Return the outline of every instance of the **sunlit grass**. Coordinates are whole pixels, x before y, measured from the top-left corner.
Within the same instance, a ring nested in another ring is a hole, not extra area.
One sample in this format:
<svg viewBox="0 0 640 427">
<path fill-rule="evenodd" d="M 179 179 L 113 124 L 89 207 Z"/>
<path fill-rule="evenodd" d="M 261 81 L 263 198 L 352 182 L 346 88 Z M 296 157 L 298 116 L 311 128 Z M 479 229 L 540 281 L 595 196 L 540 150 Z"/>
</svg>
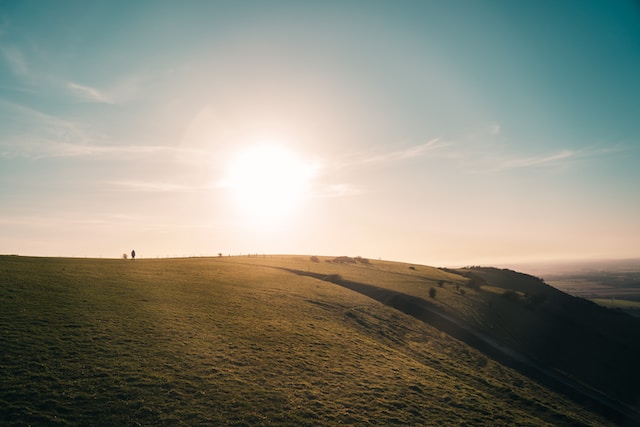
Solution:
<svg viewBox="0 0 640 427">
<path fill-rule="evenodd" d="M 8 425 L 333 425 L 337 424 L 472 425 L 519 425 L 604 424 L 603 420 L 423 323 L 364 296 L 333 284 L 270 267 L 280 267 L 337 274 L 355 280 L 397 285 L 398 289 L 437 286 L 439 280 L 462 281 L 460 277 L 431 268 L 379 262 L 346 266 L 312 261 L 307 257 L 258 257 L 189 259 L 113 260 L 0 257 L 0 418 Z M 444 285 L 435 299 L 443 304 L 458 304 L 453 285 Z"/>
</svg>

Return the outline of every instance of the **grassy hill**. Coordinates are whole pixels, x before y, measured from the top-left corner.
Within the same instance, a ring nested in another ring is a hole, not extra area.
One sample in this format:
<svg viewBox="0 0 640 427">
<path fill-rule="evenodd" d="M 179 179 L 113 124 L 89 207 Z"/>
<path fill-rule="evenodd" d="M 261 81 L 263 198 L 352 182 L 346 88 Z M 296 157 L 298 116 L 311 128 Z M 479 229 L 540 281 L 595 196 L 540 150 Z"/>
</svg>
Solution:
<svg viewBox="0 0 640 427">
<path fill-rule="evenodd" d="M 471 283 L 470 271 L 446 271 L 424 266 L 367 260 L 297 257 L 292 256 L 117 260 L 38 258 L 1 256 L 0 269 L 0 424 L 7 425 L 455 425 L 611 425 L 611 421 L 573 397 L 569 398 L 495 360 L 489 355 L 431 325 L 425 313 L 435 313 L 465 331 L 472 330 L 524 352 L 528 341 L 507 328 L 508 318 L 529 310 L 504 297 L 498 289 L 506 284 L 480 271 L 482 285 Z M 554 299 L 550 296 L 529 312 L 541 314 Z M 623 401 L 612 389 L 604 392 Z"/>
<path fill-rule="evenodd" d="M 540 279 L 513 271 L 490 268 L 474 268 L 459 271 L 464 275 L 479 282 L 481 291 L 477 293 L 476 313 L 481 319 L 476 326 L 545 366 L 569 376 L 585 385 L 632 406 L 640 407 L 640 371 L 637 367 L 637 362 L 640 358 L 640 319 L 614 310 L 607 309 L 587 300 L 571 296 L 543 283 Z M 482 292 L 486 285 L 500 291 L 496 294 Z"/>
</svg>

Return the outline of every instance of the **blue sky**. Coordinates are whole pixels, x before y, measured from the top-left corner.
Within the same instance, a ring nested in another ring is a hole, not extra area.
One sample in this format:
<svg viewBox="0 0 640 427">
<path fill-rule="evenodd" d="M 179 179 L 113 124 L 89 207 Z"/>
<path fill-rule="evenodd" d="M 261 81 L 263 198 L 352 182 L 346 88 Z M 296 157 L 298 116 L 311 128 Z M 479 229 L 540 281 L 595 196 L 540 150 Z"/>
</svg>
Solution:
<svg viewBox="0 0 640 427">
<path fill-rule="evenodd" d="M 211 2 L 197 1 L 75 2 L 0 1 L 0 254 L 115 257 L 134 248 L 141 257 L 254 253 L 347 254 L 439 265 L 490 264 L 532 260 L 639 257 L 640 239 L 640 7 L 634 1 L 490 1 Z"/>
</svg>

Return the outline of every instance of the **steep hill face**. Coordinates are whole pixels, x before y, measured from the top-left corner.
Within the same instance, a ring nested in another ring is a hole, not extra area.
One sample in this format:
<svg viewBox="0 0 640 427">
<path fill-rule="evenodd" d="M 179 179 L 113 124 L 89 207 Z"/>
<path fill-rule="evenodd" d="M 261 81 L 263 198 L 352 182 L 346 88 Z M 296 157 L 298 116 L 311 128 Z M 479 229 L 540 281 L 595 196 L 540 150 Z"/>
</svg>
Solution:
<svg viewBox="0 0 640 427">
<path fill-rule="evenodd" d="M 489 268 L 460 269 L 461 274 L 482 285 L 479 292 L 483 301 L 479 303 L 477 312 L 480 317 L 478 327 L 545 366 L 566 374 L 585 384 L 632 406 L 640 407 L 640 370 L 637 366 L 640 355 L 640 319 L 612 310 L 604 308 L 586 300 L 568 295 L 544 283 L 538 278 L 508 270 Z"/>
<path fill-rule="evenodd" d="M 444 280 L 438 280 L 438 290 L 430 286 L 427 293 L 423 282 L 415 281 L 412 288 L 405 274 L 397 272 L 397 282 L 393 285 L 382 277 L 377 278 L 385 287 L 354 281 L 337 274 L 328 275 L 308 271 L 290 270 L 300 275 L 313 277 L 339 285 L 372 298 L 437 328 L 475 348 L 490 357 L 557 391 L 561 392 L 623 424 L 635 425 L 640 422 L 640 416 L 635 399 L 636 383 L 620 375 L 625 373 L 624 367 L 613 375 L 611 371 L 592 373 L 602 358 L 613 357 L 620 363 L 626 363 L 625 368 L 632 369 L 633 358 L 619 352 L 627 349 L 613 346 L 596 355 L 581 355 L 580 351 L 589 346 L 592 351 L 599 351 L 595 346 L 608 343 L 589 341 L 600 332 L 583 329 L 592 325 L 594 320 L 582 321 L 576 316 L 587 315 L 594 304 L 571 297 L 550 287 L 533 277 L 505 270 L 475 268 L 472 272 L 468 269 L 460 271 L 466 281 L 463 285 L 449 277 L 451 288 L 456 292 L 447 294 Z M 616 331 L 616 338 L 632 338 L 638 330 L 632 318 L 595 306 L 601 318 L 595 320 L 615 322 L 608 326 Z M 342 270 L 349 277 L 362 277 L 362 273 L 351 270 Z M 429 294 L 429 300 L 419 296 L 425 293 Z M 570 363 L 572 357 L 583 357 Z M 490 279 L 496 286 L 490 285 L 486 278 Z M 620 326 L 626 326 L 624 330 L 616 330 Z M 567 338 L 563 334 L 574 334 Z M 411 270 L 419 271 L 414 265 Z"/>
<path fill-rule="evenodd" d="M 349 264 L 314 262 L 305 257 L 283 257 L 140 260 L 109 260 L 0 257 L 0 423 L 4 425 L 350 425 L 609 425 L 610 421 L 550 390 L 419 319 L 368 296 L 325 279 L 350 277 L 408 296 L 408 290 L 436 286 L 438 303 L 468 309 L 471 292 L 461 296 L 454 286 L 463 286 L 467 278 L 427 267 L 385 262 Z M 321 274 L 323 278 L 300 275 L 291 271 Z"/>
</svg>

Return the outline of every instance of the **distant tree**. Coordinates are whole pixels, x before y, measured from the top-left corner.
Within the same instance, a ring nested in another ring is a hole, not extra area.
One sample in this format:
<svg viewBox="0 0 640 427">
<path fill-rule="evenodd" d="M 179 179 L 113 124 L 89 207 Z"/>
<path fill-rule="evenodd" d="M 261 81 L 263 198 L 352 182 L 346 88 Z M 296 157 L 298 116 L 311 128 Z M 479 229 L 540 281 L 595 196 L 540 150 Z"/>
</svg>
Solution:
<svg viewBox="0 0 640 427">
<path fill-rule="evenodd" d="M 320 261 L 319 257 L 317 256 L 311 256 L 310 259 L 311 262 L 319 263 Z"/>
<path fill-rule="evenodd" d="M 437 293 L 437 290 L 435 288 L 431 287 L 429 290 L 429 297 L 431 298 L 435 298 Z"/>
<path fill-rule="evenodd" d="M 136 254 L 135 250 L 132 250 L 131 252 L 131 256 L 132 260 L 134 260 L 136 255 Z"/>
<path fill-rule="evenodd" d="M 224 255 L 222 253 L 218 253 L 218 257 L 222 257 Z"/>
<path fill-rule="evenodd" d="M 126 260 L 127 258 L 128 260 L 128 256 L 127 253 L 123 253 L 122 256 L 122 258 Z"/>
</svg>

